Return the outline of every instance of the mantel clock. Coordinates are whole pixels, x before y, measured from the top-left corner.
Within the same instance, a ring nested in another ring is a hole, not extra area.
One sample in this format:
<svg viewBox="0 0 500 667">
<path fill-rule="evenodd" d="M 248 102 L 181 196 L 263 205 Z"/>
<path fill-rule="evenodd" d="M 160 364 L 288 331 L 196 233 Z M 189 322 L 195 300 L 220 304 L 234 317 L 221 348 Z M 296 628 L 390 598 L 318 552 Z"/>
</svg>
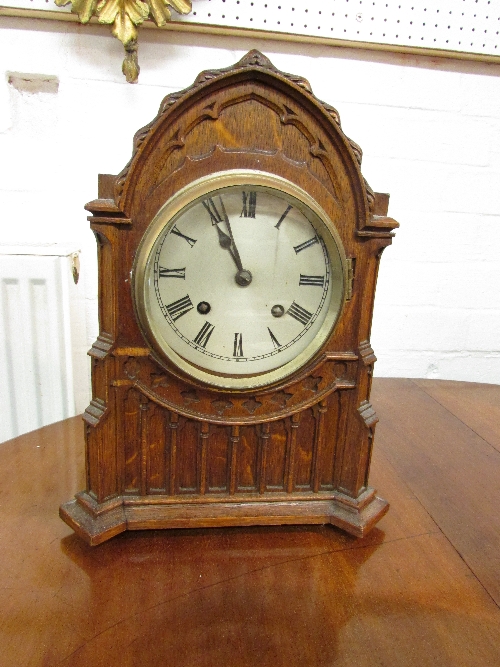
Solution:
<svg viewBox="0 0 500 667">
<path fill-rule="evenodd" d="M 343 134 L 336 110 L 315 98 L 306 79 L 279 72 L 262 53 L 253 50 L 232 68 L 201 73 L 190 88 L 166 97 L 155 120 L 136 134 L 132 159 L 119 176 L 99 176 L 99 198 L 86 205 L 98 244 L 100 333 L 91 350 L 93 398 L 85 413 L 87 488 L 61 507 L 61 517 L 90 544 L 96 545 L 127 529 L 195 527 L 267 524 L 329 523 L 362 537 L 387 510 L 388 505 L 367 485 L 376 418 L 369 399 L 374 356 L 369 340 L 378 263 L 383 249 L 391 243 L 397 223 L 387 216 L 388 195 L 374 194 L 360 174 L 361 149 Z"/>
</svg>

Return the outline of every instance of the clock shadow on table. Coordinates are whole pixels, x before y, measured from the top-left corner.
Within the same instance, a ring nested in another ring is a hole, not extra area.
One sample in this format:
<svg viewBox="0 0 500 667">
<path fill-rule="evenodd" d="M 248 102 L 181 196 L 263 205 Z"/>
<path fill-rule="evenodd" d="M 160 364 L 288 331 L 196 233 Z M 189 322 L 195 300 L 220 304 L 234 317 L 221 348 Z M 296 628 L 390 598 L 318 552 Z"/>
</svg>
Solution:
<svg viewBox="0 0 500 667">
<path fill-rule="evenodd" d="M 337 653 L 338 633 L 356 611 L 355 589 L 358 572 L 384 542 L 384 532 L 376 527 L 365 539 L 354 538 L 330 526 L 278 526 L 133 532 L 125 533 L 97 547 L 89 547 L 73 534 L 61 540 L 62 552 L 76 565 L 67 592 L 73 606 L 80 605 L 78 617 L 84 624 L 83 633 L 89 641 L 71 657 L 70 665 L 99 664 L 98 656 L 107 656 L 102 664 L 114 664 L 110 656 L 121 656 L 121 665 L 156 665 L 163 659 L 174 665 L 212 665 L 217 663 L 245 665 L 307 664 L 330 665 Z"/>
</svg>

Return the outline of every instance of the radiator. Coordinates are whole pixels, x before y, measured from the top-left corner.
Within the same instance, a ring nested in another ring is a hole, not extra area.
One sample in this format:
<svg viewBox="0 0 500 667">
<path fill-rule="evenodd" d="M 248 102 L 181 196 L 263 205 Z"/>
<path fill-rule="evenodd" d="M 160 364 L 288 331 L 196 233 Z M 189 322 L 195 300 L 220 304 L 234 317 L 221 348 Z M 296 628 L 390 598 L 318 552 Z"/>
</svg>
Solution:
<svg viewBox="0 0 500 667">
<path fill-rule="evenodd" d="M 79 413 L 87 404 L 89 392 L 86 356 L 85 301 L 81 285 L 76 284 L 71 271 L 78 259 L 78 251 L 72 247 L 51 246 L 0 246 L 0 406 L 0 442 Z"/>
</svg>

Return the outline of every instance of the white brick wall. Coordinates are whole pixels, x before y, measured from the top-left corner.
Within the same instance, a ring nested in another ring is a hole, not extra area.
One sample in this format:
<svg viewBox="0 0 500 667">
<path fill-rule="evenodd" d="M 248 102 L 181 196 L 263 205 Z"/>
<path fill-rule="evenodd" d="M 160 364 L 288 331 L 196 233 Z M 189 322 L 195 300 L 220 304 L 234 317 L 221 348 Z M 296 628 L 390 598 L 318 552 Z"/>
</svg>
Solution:
<svg viewBox="0 0 500 667">
<path fill-rule="evenodd" d="M 140 41 L 140 84 L 128 85 L 121 75 L 122 46 L 102 28 L 0 17 L 0 189 L 2 242 L 75 242 L 82 250 L 82 276 L 85 281 L 87 334 L 89 345 L 97 331 L 95 245 L 82 205 L 97 195 L 97 173 L 118 173 L 130 157 L 133 132 L 153 118 L 165 94 L 190 85 L 201 69 L 230 66 L 252 47 L 264 51 L 278 68 L 308 77 L 316 95 L 339 109 L 345 132 L 364 148 L 363 172 L 374 190 L 391 193 L 390 214 L 402 223 L 393 246 L 385 251 L 381 264 L 372 339 L 378 358 L 377 375 L 444 378 L 500 383 L 500 65 L 495 65 L 245 39 L 142 30 Z M 7 83 L 8 72 L 52 75 L 59 78 L 58 93 L 23 94 Z"/>
</svg>

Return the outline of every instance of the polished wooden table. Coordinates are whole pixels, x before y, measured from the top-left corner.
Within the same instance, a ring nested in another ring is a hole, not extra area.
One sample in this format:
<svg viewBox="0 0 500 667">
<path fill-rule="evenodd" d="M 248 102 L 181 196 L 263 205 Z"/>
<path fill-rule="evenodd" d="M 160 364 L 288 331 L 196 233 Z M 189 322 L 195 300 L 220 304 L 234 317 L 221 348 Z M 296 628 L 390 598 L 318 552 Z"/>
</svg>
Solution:
<svg viewBox="0 0 500 667">
<path fill-rule="evenodd" d="M 7 667 L 114 667 L 192 667 L 267 667 L 462 666 L 499 667 L 500 657 L 500 386 L 437 381 L 376 379 L 371 398 L 380 418 L 370 481 L 391 504 L 391 510 L 367 538 L 356 540 L 331 527 L 265 527 L 125 533 L 98 547 L 88 547 L 58 518 L 58 505 L 84 487 L 83 428 L 80 418 L 66 420 L 0 445 L 0 562 L 2 577 L 2 602 L 0 616 L 0 665 Z"/>
</svg>

